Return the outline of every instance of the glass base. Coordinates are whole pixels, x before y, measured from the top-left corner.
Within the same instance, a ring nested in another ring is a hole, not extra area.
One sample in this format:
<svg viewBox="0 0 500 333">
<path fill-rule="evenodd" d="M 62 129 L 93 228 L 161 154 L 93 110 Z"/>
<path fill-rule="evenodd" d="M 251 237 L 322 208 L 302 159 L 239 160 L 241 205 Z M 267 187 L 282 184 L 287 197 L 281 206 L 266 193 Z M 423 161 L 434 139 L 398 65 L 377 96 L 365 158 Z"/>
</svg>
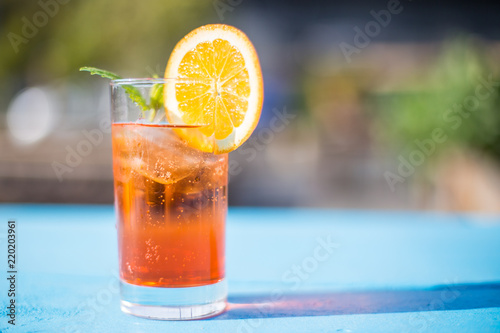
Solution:
<svg viewBox="0 0 500 333">
<path fill-rule="evenodd" d="M 131 284 L 121 281 L 121 308 L 123 312 L 144 318 L 166 320 L 188 320 L 206 318 L 222 313 L 226 308 L 227 288 L 226 280 L 223 280 L 217 283 L 205 286 L 181 288 L 170 288 L 139 286 Z"/>
</svg>

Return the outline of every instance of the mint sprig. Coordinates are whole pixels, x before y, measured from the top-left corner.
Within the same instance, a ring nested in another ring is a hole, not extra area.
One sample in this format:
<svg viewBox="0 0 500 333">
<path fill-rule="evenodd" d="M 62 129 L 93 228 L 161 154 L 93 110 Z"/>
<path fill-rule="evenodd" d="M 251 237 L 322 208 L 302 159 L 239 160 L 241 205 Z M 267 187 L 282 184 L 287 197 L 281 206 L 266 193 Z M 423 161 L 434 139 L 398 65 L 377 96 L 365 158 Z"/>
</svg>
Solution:
<svg viewBox="0 0 500 333">
<path fill-rule="evenodd" d="M 151 90 L 150 103 L 151 108 L 155 109 L 156 110 L 160 108 L 163 104 L 163 84 L 155 84 Z M 159 76 L 155 75 L 152 77 L 157 78 Z"/>
<path fill-rule="evenodd" d="M 155 84 L 151 90 L 150 103 L 148 104 L 138 89 L 133 86 L 129 85 L 121 85 L 131 100 L 138 105 L 142 109 L 143 113 L 146 111 L 151 110 L 150 119 L 154 118 L 157 110 L 163 106 L 163 85 L 159 84 Z M 122 79 L 122 77 L 112 72 L 97 68 L 93 67 L 86 66 L 81 68 L 78 70 L 88 72 L 92 75 L 98 75 L 104 78 L 115 80 Z M 156 74 L 155 77 L 159 77 Z"/>
<path fill-rule="evenodd" d="M 98 75 L 104 78 L 107 78 L 113 80 L 123 79 L 120 76 L 112 72 L 92 67 L 85 66 L 80 68 L 79 71 L 85 71 L 90 72 L 91 75 Z"/>
</svg>

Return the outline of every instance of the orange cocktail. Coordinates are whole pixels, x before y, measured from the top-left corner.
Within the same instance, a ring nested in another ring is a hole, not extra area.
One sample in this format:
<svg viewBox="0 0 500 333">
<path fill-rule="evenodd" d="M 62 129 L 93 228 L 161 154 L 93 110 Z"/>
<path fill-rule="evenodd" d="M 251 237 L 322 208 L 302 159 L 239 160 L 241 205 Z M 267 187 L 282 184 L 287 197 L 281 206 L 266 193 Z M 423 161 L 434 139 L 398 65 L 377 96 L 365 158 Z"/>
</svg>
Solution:
<svg viewBox="0 0 500 333">
<path fill-rule="evenodd" d="M 112 127 L 113 153 L 113 165 L 115 184 L 115 202 L 118 218 L 119 262 L 121 279 L 133 285 L 159 287 L 193 287 L 217 283 L 224 278 L 224 258 L 225 220 L 227 209 L 227 154 L 218 155 L 204 152 L 191 147 L 176 134 L 175 130 L 194 131 L 198 129 L 185 127 L 181 130 L 178 126 L 129 123 L 114 123 Z"/>
<path fill-rule="evenodd" d="M 204 318 L 221 313 L 226 308 L 227 284 L 225 277 L 225 222 L 227 210 L 228 153 L 240 147 L 251 135 L 258 123 L 263 101 L 262 73 L 255 49 L 246 35 L 234 27 L 216 24 L 200 27 L 187 34 L 175 47 L 166 66 L 164 78 L 121 78 L 115 73 L 92 67 L 84 67 L 80 70 L 111 79 L 111 105 L 115 207 L 117 218 L 121 305 L 122 311 L 141 317 L 170 320 L 184 320 Z"/>
</svg>

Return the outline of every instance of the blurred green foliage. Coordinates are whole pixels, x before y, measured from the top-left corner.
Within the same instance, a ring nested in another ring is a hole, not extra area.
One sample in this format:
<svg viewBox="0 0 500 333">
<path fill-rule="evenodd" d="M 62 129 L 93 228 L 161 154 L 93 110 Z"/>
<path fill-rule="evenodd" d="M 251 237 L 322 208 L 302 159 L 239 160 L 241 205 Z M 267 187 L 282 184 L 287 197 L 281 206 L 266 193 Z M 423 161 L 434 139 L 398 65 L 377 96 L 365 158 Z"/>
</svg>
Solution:
<svg viewBox="0 0 500 333">
<path fill-rule="evenodd" d="M 382 141 L 398 151 L 410 151 L 417 148 L 414 140 L 432 139 L 432 131 L 437 128 L 443 130 L 447 137 L 446 142 L 436 144 L 436 151 L 432 157 L 436 157 L 451 147 L 473 148 L 488 153 L 500 161 L 500 77 L 494 73 L 485 56 L 484 49 L 477 40 L 461 37 L 444 43 L 440 56 L 431 67 L 420 73 L 419 78 L 410 84 L 387 93 L 375 95 L 377 119 L 375 132 Z M 491 81 L 493 85 L 483 83 Z M 493 92 L 487 89 L 493 87 Z"/>
<path fill-rule="evenodd" d="M 116 0 L 65 0 L 65 5 L 55 0 L 41 0 L 49 10 L 45 9 L 38 1 L 4 0 L 0 6 L 1 13 L 0 30 L 3 36 L 13 33 L 24 38 L 23 30 L 26 20 L 33 24 L 35 20 L 34 16 L 41 12 L 47 13 L 47 24 L 36 27 L 37 33 L 25 43 L 19 44 L 17 54 L 9 38 L 0 38 L 0 78 L 20 76 L 30 84 L 70 75 L 79 75 L 78 68 L 87 65 L 102 67 L 128 75 L 139 76 L 147 76 L 158 70 L 163 71 L 170 53 L 177 41 L 194 28 L 207 23 L 213 23 L 215 14 L 211 2 L 191 0 L 150 0 L 138 1 Z"/>
<path fill-rule="evenodd" d="M 149 77 L 156 73 L 162 76 L 169 56 L 176 43 L 190 31 L 202 25 L 217 22 L 216 14 L 210 1 L 182 0 L 147 0 L 141 1 L 119 0 L 36 0 L 1 0 L 0 5 L 0 43 L 0 112 L 5 111 L 11 98 L 23 88 L 53 82 L 68 83 L 77 80 L 91 82 L 85 74 L 78 72 L 81 66 L 92 66 L 109 69 L 126 77 Z M 18 40 L 23 39 L 23 43 L 12 43 L 13 39 Z M 25 26 L 32 25 L 31 30 Z"/>
</svg>

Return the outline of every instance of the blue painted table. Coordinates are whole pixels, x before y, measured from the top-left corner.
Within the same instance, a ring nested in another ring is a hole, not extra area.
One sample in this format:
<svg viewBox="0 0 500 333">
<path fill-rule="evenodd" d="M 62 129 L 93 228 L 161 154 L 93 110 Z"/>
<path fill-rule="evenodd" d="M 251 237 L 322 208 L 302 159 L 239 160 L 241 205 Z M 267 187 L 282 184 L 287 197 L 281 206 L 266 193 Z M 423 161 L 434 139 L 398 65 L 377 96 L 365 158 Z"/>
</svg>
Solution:
<svg viewBox="0 0 500 333">
<path fill-rule="evenodd" d="M 228 217 L 227 246 L 227 274 L 229 285 L 229 307 L 224 314 L 211 319 L 185 322 L 172 322 L 148 320 L 126 315 L 120 311 L 117 272 L 117 252 L 113 208 L 108 206 L 50 205 L 0 205 L 2 251 L 0 289 L 1 313 L 0 332 L 304 332 L 500 332 L 500 216 L 451 215 L 435 213 L 343 211 L 331 210 L 231 208 Z M 6 309 L 8 297 L 6 232 L 8 219 L 15 219 L 17 224 L 16 327 L 7 323 Z"/>
</svg>

